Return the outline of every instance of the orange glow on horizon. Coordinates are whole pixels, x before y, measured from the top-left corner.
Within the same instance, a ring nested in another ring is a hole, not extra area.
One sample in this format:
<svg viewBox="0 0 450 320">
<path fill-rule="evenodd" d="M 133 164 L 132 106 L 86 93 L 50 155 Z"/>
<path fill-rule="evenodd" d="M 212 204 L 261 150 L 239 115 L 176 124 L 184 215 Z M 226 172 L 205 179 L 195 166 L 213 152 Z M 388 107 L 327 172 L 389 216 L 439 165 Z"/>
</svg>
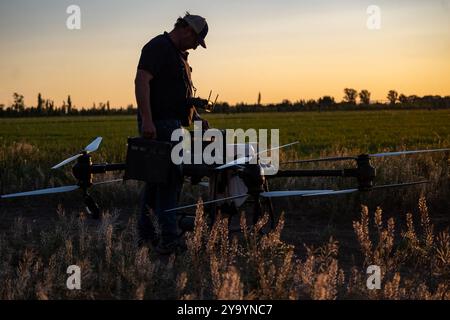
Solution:
<svg viewBox="0 0 450 320">
<path fill-rule="evenodd" d="M 256 103 L 260 91 L 263 104 L 280 102 L 285 99 L 292 101 L 317 99 L 325 95 L 333 96 L 337 102 L 343 100 L 343 88 L 366 89 L 372 93 L 371 100 L 386 100 L 387 92 L 392 89 L 407 95 L 450 95 L 450 11 L 413 1 L 410 7 L 381 6 L 383 19 L 380 31 L 368 30 L 366 26 L 366 6 L 359 4 L 335 7 L 330 4 L 311 9 L 301 7 L 307 5 L 287 3 L 290 7 L 265 2 L 258 15 L 246 16 L 235 3 L 219 4 L 225 8 L 197 7 L 197 12 L 204 11 L 211 28 L 207 40 L 208 49 L 198 48 L 189 55 L 194 83 L 200 96 L 207 97 L 210 90 L 219 94 L 219 101 L 233 103 Z M 163 7 L 155 19 L 134 18 L 134 24 L 129 20 L 150 5 L 142 2 L 143 8 L 121 8 L 126 4 L 115 4 L 110 14 L 117 15 L 114 25 L 108 25 L 99 8 L 92 7 L 85 15 L 86 19 L 81 30 L 69 31 L 64 28 L 64 8 L 54 8 L 63 11 L 62 17 L 48 26 L 38 24 L 27 28 L 14 25 L 14 21 L 25 23 L 14 15 L 8 20 L 5 12 L 5 25 L 0 32 L 0 39 L 3 49 L 0 53 L 0 104 L 11 105 L 13 92 L 24 94 L 26 106 L 36 105 L 38 92 L 60 107 L 70 93 L 74 106 L 87 107 L 108 101 L 112 107 L 135 105 L 134 90 L 134 78 L 141 47 L 152 37 L 172 27 L 173 13 L 184 12 L 184 4 L 180 2 L 170 7 Z M 253 10 L 250 4 L 245 4 L 242 10 Z M 35 21 L 41 21 L 44 16 L 38 16 Z M 229 24 L 231 15 L 234 19 L 233 25 Z"/>
</svg>

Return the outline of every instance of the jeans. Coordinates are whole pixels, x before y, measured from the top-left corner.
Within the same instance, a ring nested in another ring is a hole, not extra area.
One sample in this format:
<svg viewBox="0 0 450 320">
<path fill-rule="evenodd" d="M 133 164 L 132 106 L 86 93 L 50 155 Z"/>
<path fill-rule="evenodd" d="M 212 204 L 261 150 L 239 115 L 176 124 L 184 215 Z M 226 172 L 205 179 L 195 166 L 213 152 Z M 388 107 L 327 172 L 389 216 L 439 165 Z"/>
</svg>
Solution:
<svg viewBox="0 0 450 320">
<path fill-rule="evenodd" d="M 164 210 L 175 208 L 177 205 L 183 182 L 183 178 L 181 170 L 181 166 L 172 164 L 170 168 L 169 177 L 167 183 L 158 185 L 150 183 L 146 183 L 141 193 L 140 202 L 140 216 L 138 222 L 138 229 L 141 240 L 148 240 L 152 241 L 160 240 L 163 245 L 173 243 L 178 238 L 176 215 L 176 211 L 166 212 Z M 157 140 L 171 142 L 171 135 L 174 130 L 181 128 L 181 122 L 178 120 L 155 120 L 154 124 L 156 128 Z M 149 214 L 150 207 L 155 214 L 161 233 L 161 239 L 158 239 L 158 236 Z M 141 133 L 140 127 L 139 132 Z"/>
</svg>

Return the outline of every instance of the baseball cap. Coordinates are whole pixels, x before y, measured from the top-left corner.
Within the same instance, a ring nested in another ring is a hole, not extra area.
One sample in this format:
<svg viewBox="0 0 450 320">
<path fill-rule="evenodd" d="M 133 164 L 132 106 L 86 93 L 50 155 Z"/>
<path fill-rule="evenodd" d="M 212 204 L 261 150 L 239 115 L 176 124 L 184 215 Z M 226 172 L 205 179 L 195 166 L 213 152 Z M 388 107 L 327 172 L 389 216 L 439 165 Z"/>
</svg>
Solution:
<svg viewBox="0 0 450 320">
<path fill-rule="evenodd" d="M 200 45 L 204 48 L 206 48 L 206 45 L 204 40 L 208 32 L 208 25 L 205 18 L 202 17 L 198 15 L 194 15 L 187 13 L 186 14 L 182 19 L 188 23 L 196 33 L 198 36 L 198 40 Z"/>
</svg>

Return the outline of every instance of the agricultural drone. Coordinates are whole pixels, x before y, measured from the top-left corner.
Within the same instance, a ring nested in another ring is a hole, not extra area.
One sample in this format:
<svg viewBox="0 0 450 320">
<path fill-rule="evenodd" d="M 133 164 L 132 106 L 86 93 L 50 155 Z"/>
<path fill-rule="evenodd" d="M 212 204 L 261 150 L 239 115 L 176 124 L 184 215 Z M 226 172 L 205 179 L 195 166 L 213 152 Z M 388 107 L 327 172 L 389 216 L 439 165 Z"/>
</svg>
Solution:
<svg viewBox="0 0 450 320">
<path fill-rule="evenodd" d="M 240 207 L 248 200 L 253 203 L 253 220 L 254 224 L 265 212 L 269 215 L 269 228 L 273 228 L 275 224 L 274 212 L 271 199 L 282 197 L 317 197 L 370 191 L 385 188 L 395 188 L 427 183 L 427 181 L 420 181 L 383 185 L 374 185 L 376 170 L 371 163 L 371 158 L 417 154 L 422 153 L 450 151 L 450 149 L 419 150 L 365 154 L 355 156 L 335 157 L 290 161 L 280 164 L 295 164 L 349 160 L 354 162 L 355 166 L 350 168 L 327 170 L 296 170 L 281 169 L 271 176 L 263 174 L 271 164 L 259 162 L 260 155 L 265 152 L 288 147 L 296 142 L 276 148 L 257 152 L 249 143 L 246 147 L 244 155 L 240 155 L 232 161 L 222 165 L 212 164 L 181 164 L 184 178 L 189 179 L 193 185 L 199 184 L 209 188 L 209 199 L 203 203 L 208 209 L 210 221 L 214 221 L 217 213 L 227 211 L 230 215 L 237 214 Z M 56 165 L 51 169 L 58 169 L 76 160 L 71 172 L 78 183 L 71 185 L 11 194 L 1 195 L 0 200 L 4 201 L 11 198 L 68 192 L 80 189 L 83 195 L 85 205 L 89 214 L 97 220 L 100 216 L 100 208 L 88 192 L 89 188 L 96 185 L 132 179 L 156 183 L 164 183 L 165 175 L 161 174 L 169 164 L 171 144 L 140 138 L 129 138 L 126 160 L 124 163 L 93 163 L 91 154 L 98 149 L 103 137 L 97 137 L 81 151 Z M 341 177 L 354 179 L 356 183 L 354 188 L 341 190 L 289 190 L 273 191 L 269 190 L 269 183 L 270 179 L 287 177 Z M 196 207 L 197 203 L 171 209 L 165 211 L 178 211 L 180 229 L 186 231 L 192 228 L 192 224 L 195 214 L 188 214 L 183 210 Z M 112 171 L 124 171 L 123 179 L 93 183 L 93 176 Z M 212 141 L 202 141 L 205 147 Z"/>
</svg>

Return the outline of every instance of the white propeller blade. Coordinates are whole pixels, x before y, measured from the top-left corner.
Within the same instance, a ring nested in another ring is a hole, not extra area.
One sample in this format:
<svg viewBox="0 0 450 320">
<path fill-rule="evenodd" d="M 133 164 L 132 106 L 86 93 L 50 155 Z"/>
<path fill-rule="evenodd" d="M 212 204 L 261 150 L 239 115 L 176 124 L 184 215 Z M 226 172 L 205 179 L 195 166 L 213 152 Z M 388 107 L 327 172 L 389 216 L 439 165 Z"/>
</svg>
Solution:
<svg viewBox="0 0 450 320">
<path fill-rule="evenodd" d="M 282 197 L 301 196 L 311 194 L 316 194 L 334 191 L 332 190 L 296 190 L 292 191 L 276 191 L 264 192 L 260 194 L 260 196 L 265 197 L 271 198 L 278 197 Z"/>
<path fill-rule="evenodd" d="M 329 158 L 325 158 L 311 159 L 299 160 L 283 162 L 280 164 L 291 164 L 310 163 L 317 162 L 334 161 L 351 160 L 355 160 L 358 158 L 354 157 L 327 157 Z"/>
<path fill-rule="evenodd" d="M 358 189 L 346 189 L 344 190 L 338 190 L 326 192 L 321 192 L 317 193 L 307 194 L 302 195 L 302 197 L 322 196 L 327 195 L 336 195 L 341 194 L 352 193 L 358 191 Z"/>
<path fill-rule="evenodd" d="M 373 154 L 369 154 L 369 157 L 378 157 L 395 156 L 413 154 L 424 153 L 437 152 L 441 152 L 450 151 L 450 149 L 432 149 L 430 150 L 417 150 L 407 151 L 389 152 Z M 349 156 L 345 156 L 341 157 L 333 157 L 313 159 L 298 160 L 292 161 L 283 162 L 280 164 L 291 164 L 310 163 L 315 162 L 332 161 L 353 160 L 357 160 L 358 158 L 359 157 Z"/>
<path fill-rule="evenodd" d="M 269 149 L 264 150 L 259 152 L 252 156 L 248 157 L 242 157 L 230 162 L 216 168 L 218 170 L 219 170 L 238 165 L 246 164 L 244 163 L 249 162 L 253 159 L 253 157 L 261 154 L 266 152 L 275 150 L 291 146 L 292 145 L 300 143 L 298 142 L 299 141 L 295 142 L 284 145 Z"/>
<path fill-rule="evenodd" d="M 99 147 L 101 142 L 102 142 L 102 137 L 98 137 L 88 145 L 84 150 L 88 152 L 89 153 L 96 151 Z"/>
<path fill-rule="evenodd" d="M 26 192 L 11 194 L 5 195 L 1 195 L 0 198 L 2 199 L 18 197 L 31 196 L 48 194 L 59 193 L 68 192 L 76 190 L 80 188 L 78 185 L 74 185 L 70 186 L 67 186 L 52 188 L 43 189 Z"/>
<path fill-rule="evenodd" d="M 429 181 L 425 180 L 423 181 L 422 181 L 406 183 L 395 184 L 387 185 L 374 186 L 373 189 L 388 188 L 393 188 L 397 187 L 410 186 L 414 185 L 423 184 L 429 183 Z"/>
<path fill-rule="evenodd" d="M 51 168 L 52 169 L 56 169 L 61 167 L 75 160 L 81 156 L 82 156 L 81 152 L 80 154 L 78 154 L 67 159 L 56 165 Z"/>
<path fill-rule="evenodd" d="M 242 157 L 228 163 L 220 166 L 215 169 L 218 170 L 219 170 L 234 166 L 239 165 L 245 164 L 247 162 L 252 161 L 250 160 L 254 157 Z"/>
<path fill-rule="evenodd" d="M 284 145 L 269 149 L 264 150 L 257 153 L 257 155 L 259 155 L 266 152 L 275 150 L 291 146 L 299 143 L 299 141 L 298 141 Z"/>
<path fill-rule="evenodd" d="M 42 189 L 31 191 L 11 194 L 3 195 L 0 196 L 0 199 L 3 199 L 19 197 L 32 196 L 39 195 L 52 194 L 59 193 L 68 192 L 76 190 L 80 188 L 80 186 L 76 185 L 73 185 L 69 186 L 65 186 L 52 188 Z M 98 182 L 97 182 L 92 185 L 101 185 L 110 183 L 119 182 L 123 181 L 123 179 L 116 179 L 114 180 Z"/>
<path fill-rule="evenodd" d="M 102 140 L 102 137 L 97 137 L 96 139 L 92 141 L 89 145 L 85 147 L 84 151 L 88 153 L 90 153 L 96 151 L 99 147 Z M 61 167 L 75 160 L 81 156 L 82 156 L 82 152 L 78 154 L 73 156 L 67 159 L 52 167 L 51 169 L 56 169 Z"/>
<path fill-rule="evenodd" d="M 420 150 L 406 151 L 390 152 L 374 154 L 371 154 L 368 156 L 373 157 L 381 157 L 390 156 L 405 155 L 409 154 L 426 153 L 435 152 L 450 151 L 450 149 L 433 149 L 429 150 Z"/>
<path fill-rule="evenodd" d="M 328 192 L 324 192 L 309 194 L 305 194 L 301 196 L 305 197 L 319 196 L 330 195 L 334 195 L 351 193 L 359 191 L 359 189 L 347 189 L 343 190 L 337 190 Z M 421 184 L 429 183 L 429 181 L 420 181 L 416 182 L 404 183 L 398 184 L 384 185 L 374 186 L 372 189 L 394 188 L 399 187 L 409 186 Z"/>
<path fill-rule="evenodd" d="M 214 203 L 222 202 L 224 201 L 236 199 L 249 196 L 247 195 L 249 194 L 243 194 L 241 195 L 229 197 L 203 202 L 203 205 L 206 205 Z M 198 205 L 196 204 L 190 204 L 192 205 L 188 205 L 171 209 L 165 210 L 165 212 L 169 212 L 183 209 L 195 207 Z"/>
</svg>

